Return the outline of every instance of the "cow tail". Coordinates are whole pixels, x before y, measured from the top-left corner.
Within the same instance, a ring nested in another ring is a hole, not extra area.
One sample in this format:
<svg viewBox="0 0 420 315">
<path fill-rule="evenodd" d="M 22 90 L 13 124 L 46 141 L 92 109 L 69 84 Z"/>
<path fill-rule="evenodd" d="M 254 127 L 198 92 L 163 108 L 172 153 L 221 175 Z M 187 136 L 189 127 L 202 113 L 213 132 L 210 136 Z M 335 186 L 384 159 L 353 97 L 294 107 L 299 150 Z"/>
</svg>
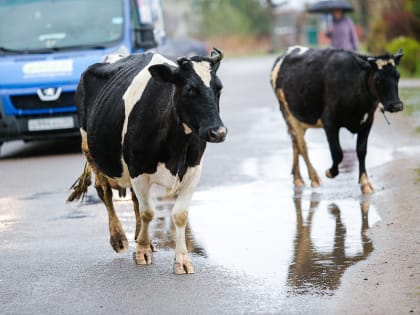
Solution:
<svg viewBox="0 0 420 315">
<path fill-rule="evenodd" d="M 77 199 L 81 201 L 82 201 L 87 193 L 88 188 L 91 184 L 91 169 L 89 163 L 86 161 L 82 174 L 79 177 L 73 184 L 70 189 L 72 189 L 73 190 L 66 201 L 71 202 Z"/>
</svg>

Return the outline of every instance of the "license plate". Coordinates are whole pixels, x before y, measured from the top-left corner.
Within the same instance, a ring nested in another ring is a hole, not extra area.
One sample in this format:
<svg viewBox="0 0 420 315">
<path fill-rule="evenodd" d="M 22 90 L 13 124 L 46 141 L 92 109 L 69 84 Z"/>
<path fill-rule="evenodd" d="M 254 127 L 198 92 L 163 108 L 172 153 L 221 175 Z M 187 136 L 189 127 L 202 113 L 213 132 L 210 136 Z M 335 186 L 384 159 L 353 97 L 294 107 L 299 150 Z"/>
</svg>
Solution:
<svg viewBox="0 0 420 315">
<path fill-rule="evenodd" d="M 53 117 L 53 118 L 31 119 L 28 120 L 28 130 L 31 131 L 58 130 L 61 129 L 70 129 L 75 127 L 73 117 Z"/>
</svg>

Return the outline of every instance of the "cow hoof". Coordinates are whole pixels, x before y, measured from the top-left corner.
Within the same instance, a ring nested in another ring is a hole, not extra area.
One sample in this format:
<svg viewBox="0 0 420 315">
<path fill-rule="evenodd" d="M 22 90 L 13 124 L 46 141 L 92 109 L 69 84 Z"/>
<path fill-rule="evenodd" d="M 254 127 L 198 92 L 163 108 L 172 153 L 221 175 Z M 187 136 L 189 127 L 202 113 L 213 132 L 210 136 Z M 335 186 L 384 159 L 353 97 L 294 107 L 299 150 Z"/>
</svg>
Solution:
<svg viewBox="0 0 420 315">
<path fill-rule="evenodd" d="M 137 248 L 135 256 L 135 260 L 136 264 L 141 265 L 148 265 L 152 263 L 152 254 L 151 256 L 152 250 L 150 245 L 138 245 Z"/>
<path fill-rule="evenodd" d="M 368 181 L 366 182 L 361 184 L 361 190 L 363 194 L 370 194 L 375 192 L 375 190 L 371 183 Z"/>
<path fill-rule="evenodd" d="M 194 270 L 193 266 L 188 255 L 189 254 L 179 254 L 181 255 L 176 255 L 175 259 L 174 268 L 174 273 L 179 275 L 182 274 L 191 274 L 195 273 Z"/>
<path fill-rule="evenodd" d="M 331 178 L 333 178 L 332 173 L 331 175 L 330 169 L 327 169 L 326 172 L 326 177 Z"/>
<path fill-rule="evenodd" d="M 111 236 L 110 241 L 110 243 L 115 252 L 120 253 L 121 253 L 125 252 L 128 248 L 129 243 L 125 235 L 118 234 L 114 236 Z"/>
<path fill-rule="evenodd" d="M 318 188 L 322 184 L 321 180 L 317 175 L 315 178 L 311 180 L 311 187 L 314 188 Z"/>
<path fill-rule="evenodd" d="M 294 186 L 297 187 L 301 187 L 305 186 L 305 185 L 304 181 L 300 178 L 296 178 L 298 179 L 294 179 Z"/>
<path fill-rule="evenodd" d="M 150 248 L 152 252 L 157 252 L 157 248 L 152 242 L 151 240 L 150 243 Z"/>
</svg>

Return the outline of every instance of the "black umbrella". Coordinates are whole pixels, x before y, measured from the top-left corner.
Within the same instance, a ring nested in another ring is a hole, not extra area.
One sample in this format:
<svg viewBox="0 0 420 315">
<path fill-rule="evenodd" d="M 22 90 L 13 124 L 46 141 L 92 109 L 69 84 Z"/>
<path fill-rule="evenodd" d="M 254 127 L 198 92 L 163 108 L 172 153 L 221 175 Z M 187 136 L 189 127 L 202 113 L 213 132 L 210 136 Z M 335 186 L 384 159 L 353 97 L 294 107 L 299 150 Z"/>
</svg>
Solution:
<svg viewBox="0 0 420 315">
<path fill-rule="evenodd" d="M 338 9 L 342 10 L 344 12 L 349 12 L 353 11 L 353 8 L 351 4 L 344 0 L 324 0 L 315 3 L 308 7 L 307 11 L 310 13 L 331 13 L 333 10 Z"/>
</svg>

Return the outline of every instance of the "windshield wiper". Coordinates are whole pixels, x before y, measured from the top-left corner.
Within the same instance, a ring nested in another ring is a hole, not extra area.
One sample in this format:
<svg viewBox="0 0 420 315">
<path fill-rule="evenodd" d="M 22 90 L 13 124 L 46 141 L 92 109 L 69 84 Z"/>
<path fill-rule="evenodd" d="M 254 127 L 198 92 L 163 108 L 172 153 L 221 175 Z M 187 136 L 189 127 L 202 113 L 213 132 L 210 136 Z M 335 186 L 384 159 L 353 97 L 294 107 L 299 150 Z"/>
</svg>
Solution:
<svg viewBox="0 0 420 315">
<path fill-rule="evenodd" d="M 1 53 L 10 54 L 21 54 L 40 53 L 51 53 L 57 51 L 55 48 L 41 49 L 34 50 L 28 49 L 18 49 L 20 50 L 5 48 L 7 47 L 0 47 L 0 51 Z"/>
<path fill-rule="evenodd" d="M 82 49 L 104 49 L 107 47 L 104 45 L 77 45 L 73 46 L 55 47 L 50 48 L 30 49 L 25 49 L 19 50 L 11 49 L 4 47 L 0 47 L 0 53 L 9 54 L 26 54 L 37 53 L 41 54 L 46 53 L 51 53 L 61 51 L 68 51 Z"/>
<path fill-rule="evenodd" d="M 5 47 L 1 47 L 0 45 L 0 52 L 3 53 L 18 54 L 22 53 L 21 51 L 17 50 L 10 49 Z"/>
</svg>

